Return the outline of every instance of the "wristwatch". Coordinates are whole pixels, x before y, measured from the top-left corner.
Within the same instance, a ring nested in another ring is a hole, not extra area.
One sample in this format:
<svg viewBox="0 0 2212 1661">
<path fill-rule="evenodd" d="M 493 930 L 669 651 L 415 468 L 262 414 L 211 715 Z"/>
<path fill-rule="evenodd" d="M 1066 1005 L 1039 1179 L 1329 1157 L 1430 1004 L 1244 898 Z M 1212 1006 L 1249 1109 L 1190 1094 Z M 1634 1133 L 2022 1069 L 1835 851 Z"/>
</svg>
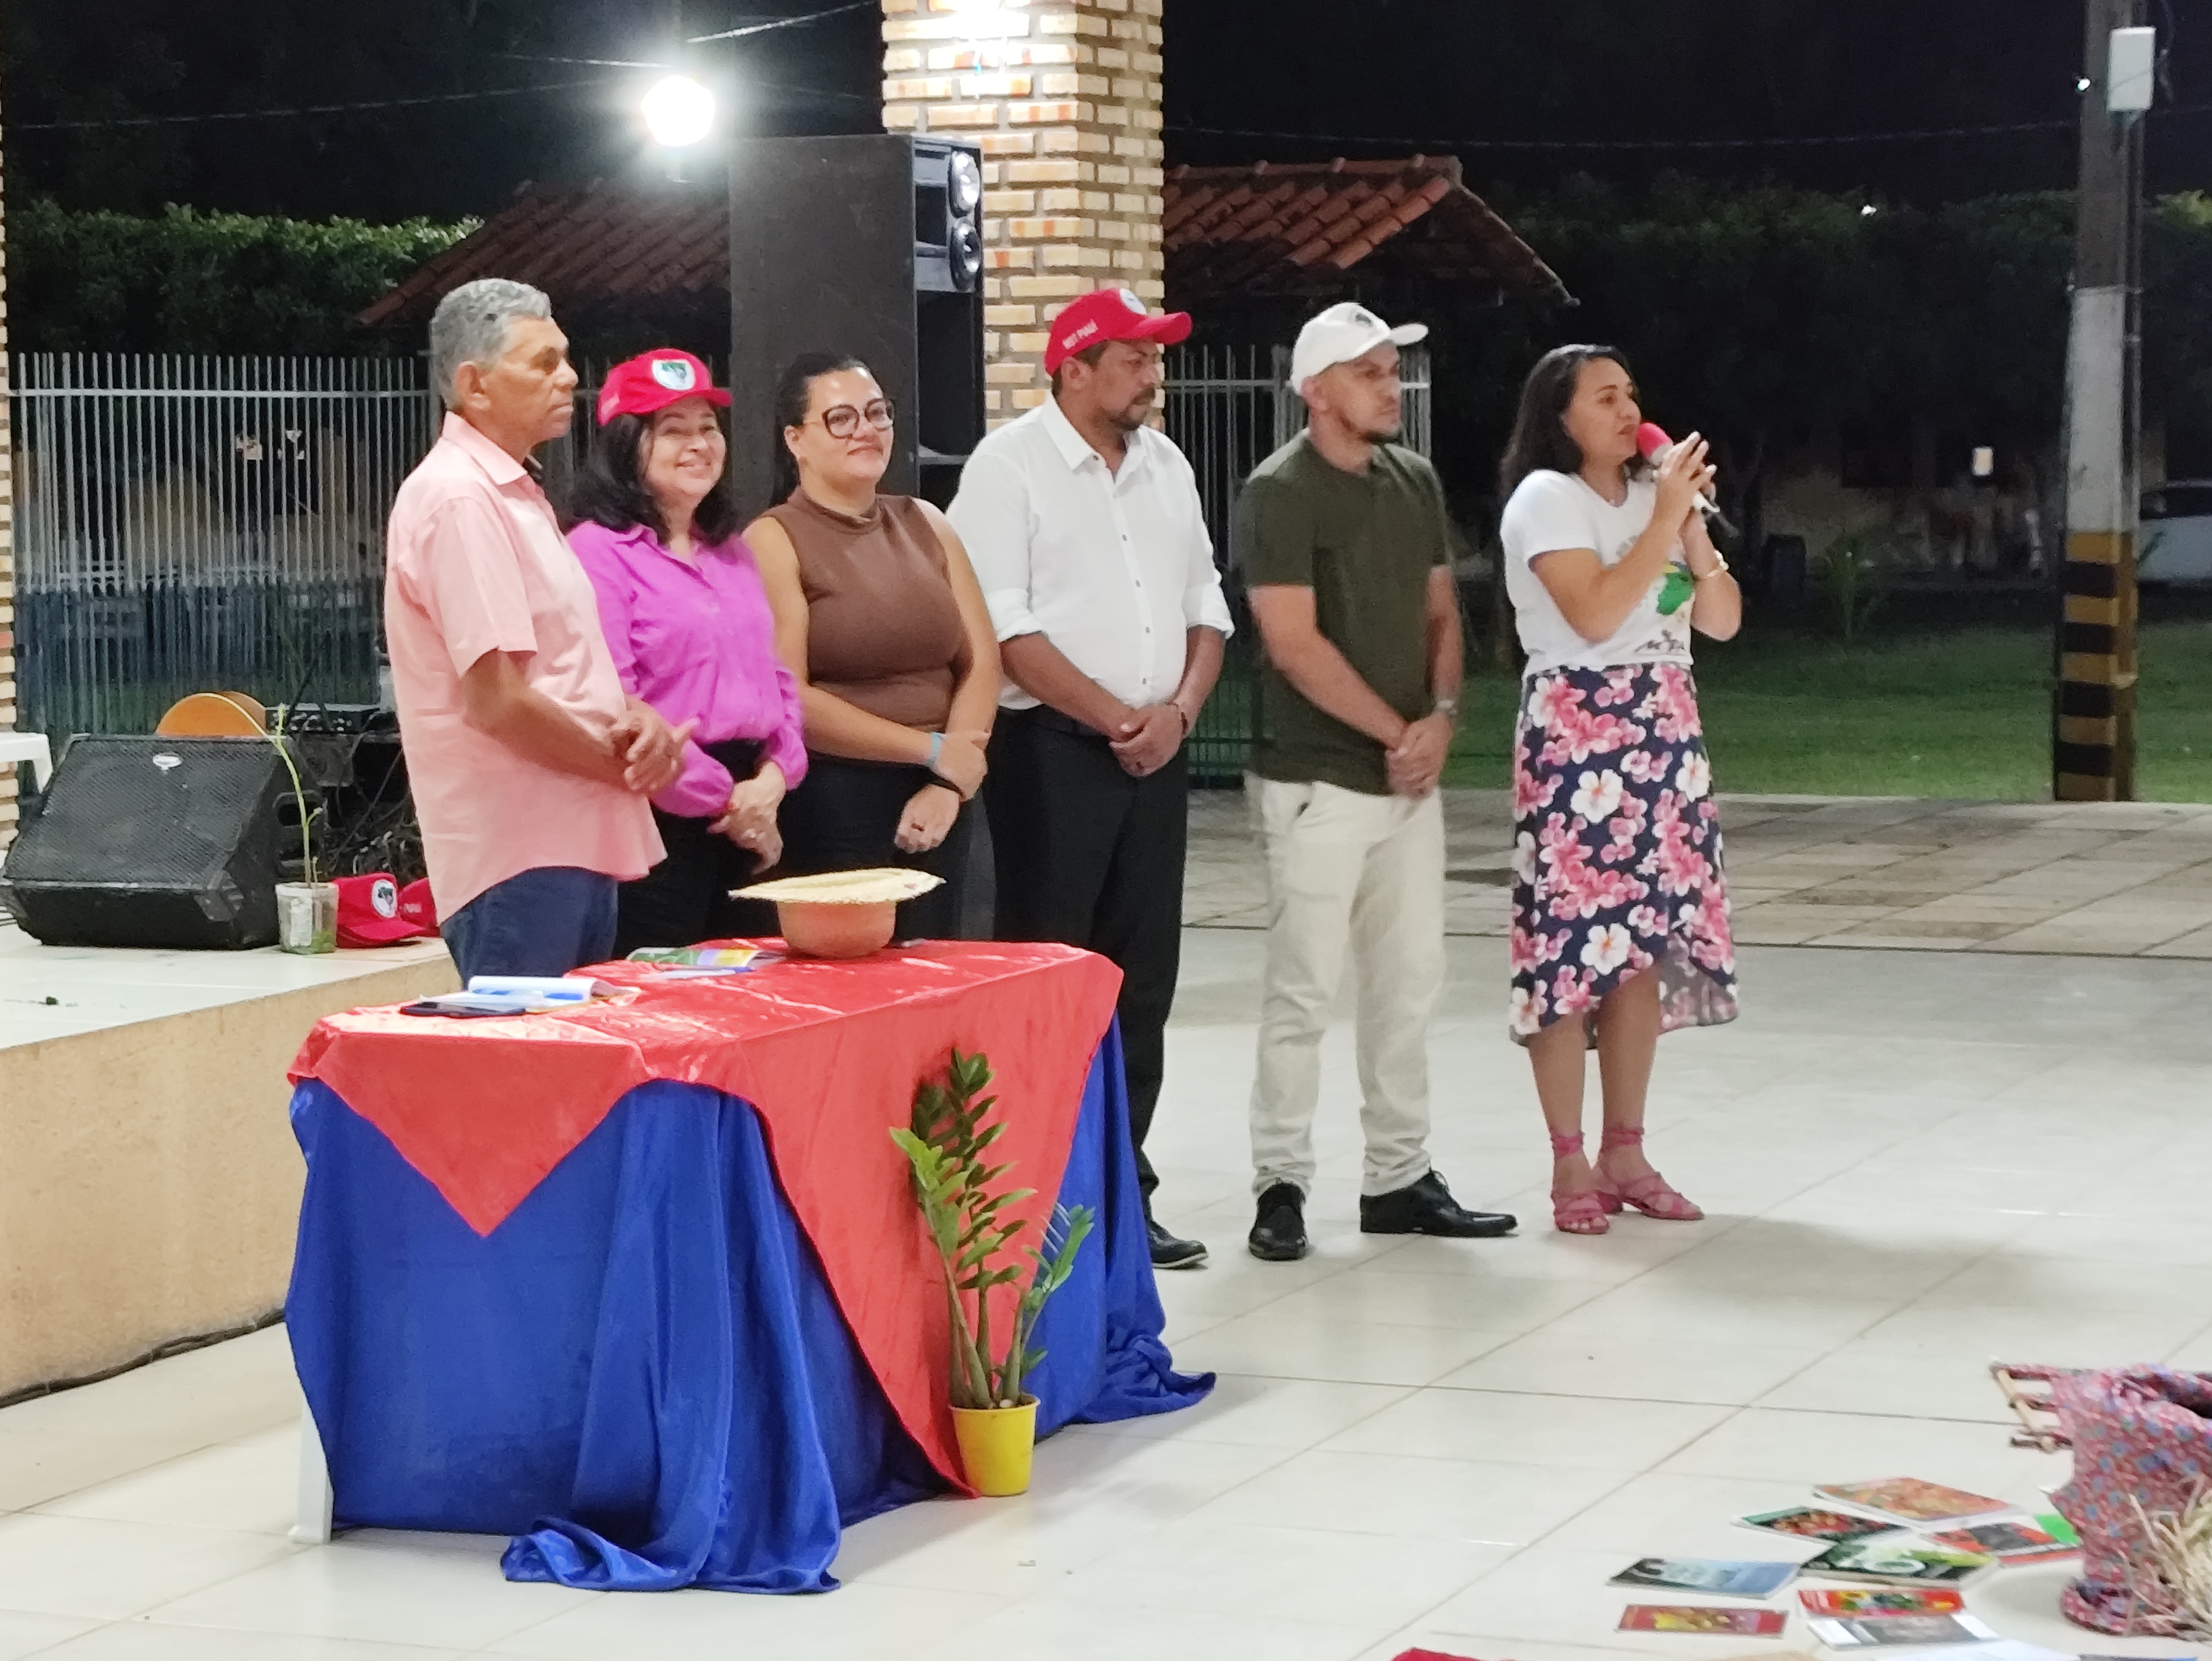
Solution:
<svg viewBox="0 0 2212 1661">
<path fill-rule="evenodd" d="M 1459 712 L 1459 699 L 1455 697 L 1437 698 L 1432 713 L 1440 714 L 1444 716 L 1455 726 Z"/>
</svg>

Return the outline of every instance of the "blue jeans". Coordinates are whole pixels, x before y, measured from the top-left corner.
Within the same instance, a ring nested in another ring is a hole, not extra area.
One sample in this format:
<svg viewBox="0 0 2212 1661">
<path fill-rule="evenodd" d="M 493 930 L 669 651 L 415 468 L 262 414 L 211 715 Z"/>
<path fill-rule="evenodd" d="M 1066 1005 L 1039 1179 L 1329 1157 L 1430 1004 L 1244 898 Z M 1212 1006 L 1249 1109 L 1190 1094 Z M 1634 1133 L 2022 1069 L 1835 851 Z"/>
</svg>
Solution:
<svg viewBox="0 0 2212 1661">
<path fill-rule="evenodd" d="M 617 884 L 612 877 L 576 867 L 548 867 L 526 870 L 485 891 L 440 925 L 464 983 L 477 975 L 546 977 L 565 975 L 579 967 L 609 959 L 616 937 Z"/>
</svg>

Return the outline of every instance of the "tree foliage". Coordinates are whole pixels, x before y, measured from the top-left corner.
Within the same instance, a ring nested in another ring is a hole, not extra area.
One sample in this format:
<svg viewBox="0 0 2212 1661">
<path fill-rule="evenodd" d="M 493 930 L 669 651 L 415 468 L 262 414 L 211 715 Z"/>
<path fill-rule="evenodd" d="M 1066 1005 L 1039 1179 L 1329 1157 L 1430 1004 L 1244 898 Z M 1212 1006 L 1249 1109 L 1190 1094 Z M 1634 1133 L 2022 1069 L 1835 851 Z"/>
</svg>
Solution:
<svg viewBox="0 0 2212 1661">
<path fill-rule="evenodd" d="M 391 226 L 339 219 L 318 222 L 171 208 L 156 218 L 105 211 L 74 212 L 35 199 L 10 210 L 6 221 L 13 346 L 27 351 L 335 354 L 376 351 L 380 344 L 353 324 L 355 315 L 400 277 L 472 228 L 417 219 Z"/>
<path fill-rule="evenodd" d="M 2077 0 L 1672 0 L 1663 6 L 1571 0 L 1514 7 L 1472 0 L 1366 0 L 1356 29 L 1345 27 L 1341 0 L 1271 0 L 1264 6 L 1177 0 L 1165 7 L 1167 131 L 1170 164 L 1404 155 L 1415 149 L 1457 154 L 1490 181 L 1548 190 L 1565 167 L 1581 166 L 1639 182 L 1669 167 L 1748 184 L 1768 179 L 1829 192 L 1864 189 L 1927 204 L 2071 184 L 2077 164 L 2083 9 Z M 2202 183 L 2212 156 L 2212 123 L 2187 110 L 2212 81 L 2212 34 L 2180 3 L 2153 10 L 2173 89 L 2167 111 L 2152 116 L 2148 164 L 2160 190 Z M 1897 131 L 1924 135 L 1877 143 L 1831 141 Z"/>
<path fill-rule="evenodd" d="M 1905 429 L 1917 423 L 2016 449 L 2039 450 L 2055 443 L 2063 407 L 2075 214 L 2070 193 L 2026 193 L 1924 208 L 1771 186 L 1742 189 L 1675 175 L 1638 191 L 1584 178 L 1497 204 L 1582 302 L 1572 308 L 1452 302 L 1442 308 L 1441 450 L 1493 458 L 1501 451 L 1522 378 L 1541 351 L 1568 340 L 1607 340 L 1630 356 L 1652 417 L 1677 430 L 1697 428 L 1717 441 L 1725 472 L 1740 489 L 1781 452 L 1824 430 Z M 2212 202 L 2193 194 L 2160 201 L 2148 228 L 2145 380 L 2149 412 L 2184 424 L 2212 428 Z M 1462 496 L 1485 496 L 1490 481 L 1465 468 L 1453 482 Z"/>
</svg>

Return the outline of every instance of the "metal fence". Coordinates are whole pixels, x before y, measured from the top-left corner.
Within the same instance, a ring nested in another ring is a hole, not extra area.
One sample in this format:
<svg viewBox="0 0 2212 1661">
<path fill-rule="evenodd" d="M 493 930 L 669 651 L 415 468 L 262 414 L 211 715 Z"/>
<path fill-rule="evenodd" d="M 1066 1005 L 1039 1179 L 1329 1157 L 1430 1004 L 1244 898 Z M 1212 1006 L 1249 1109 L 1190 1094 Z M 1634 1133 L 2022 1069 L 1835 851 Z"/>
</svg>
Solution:
<svg viewBox="0 0 2212 1661">
<path fill-rule="evenodd" d="M 46 733 L 147 732 L 177 697 L 210 688 L 246 691 L 267 703 L 374 700 L 385 517 L 397 485 L 432 441 L 434 412 L 413 360 L 240 358 L 100 355 L 24 355 L 15 359 L 12 390 L 15 442 L 19 721 Z"/>
<path fill-rule="evenodd" d="M 1229 644 L 1220 683 L 1194 731 L 1189 749 L 1192 776 L 1203 786 L 1230 786 L 1240 782 L 1261 727 L 1257 643 L 1236 572 L 1235 507 L 1245 481 L 1257 465 L 1304 429 L 1307 413 L 1303 400 L 1288 384 L 1290 352 L 1286 347 L 1178 347 L 1168 355 L 1165 428 L 1194 467 L 1207 527 L 1225 573 L 1239 631 Z M 1404 443 L 1425 456 L 1431 451 L 1432 385 L 1428 350 L 1416 345 L 1403 353 Z"/>
<path fill-rule="evenodd" d="M 176 697 L 211 687 L 246 691 L 266 703 L 373 702 L 380 624 L 383 523 L 394 492 L 435 436 L 437 415 L 418 360 L 234 358 L 100 355 L 24 355 L 14 359 L 18 714 L 22 727 L 51 734 L 148 731 Z M 1305 407 L 1287 384 L 1287 349 L 1188 346 L 1170 354 L 1165 424 L 1194 466 L 1207 526 L 1226 569 L 1240 626 L 1218 690 L 1193 737 L 1193 772 L 1202 782 L 1233 783 L 1243 772 L 1259 724 L 1255 645 L 1233 573 L 1234 504 L 1253 467 L 1304 427 Z M 572 435 L 544 452 L 549 484 L 558 490 L 581 459 L 603 364 L 585 363 Z M 1431 381 L 1425 349 L 1405 353 L 1405 442 L 1425 455 L 1430 448 Z"/>
</svg>

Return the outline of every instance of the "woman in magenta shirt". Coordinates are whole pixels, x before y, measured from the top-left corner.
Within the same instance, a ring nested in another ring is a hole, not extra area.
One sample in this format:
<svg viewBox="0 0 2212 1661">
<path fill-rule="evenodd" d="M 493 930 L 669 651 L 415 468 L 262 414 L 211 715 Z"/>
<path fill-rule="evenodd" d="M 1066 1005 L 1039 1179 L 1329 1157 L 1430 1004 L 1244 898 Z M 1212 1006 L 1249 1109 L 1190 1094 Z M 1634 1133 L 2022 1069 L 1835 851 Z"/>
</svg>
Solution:
<svg viewBox="0 0 2212 1661">
<path fill-rule="evenodd" d="M 623 685 L 676 727 L 694 723 L 678 778 L 651 800 L 666 853 L 666 861 L 619 890 L 616 953 L 758 931 L 758 912 L 728 894 L 781 857 L 776 814 L 786 792 L 803 779 L 807 765 L 797 682 L 775 656 L 773 619 L 751 551 L 738 532 L 738 513 L 724 485 L 726 441 L 716 411 L 731 402 L 690 354 L 660 349 L 611 370 L 598 403 L 599 431 L 572 498 L 569 539 L 596 593 L 601 626 Z"/>
</svg>

